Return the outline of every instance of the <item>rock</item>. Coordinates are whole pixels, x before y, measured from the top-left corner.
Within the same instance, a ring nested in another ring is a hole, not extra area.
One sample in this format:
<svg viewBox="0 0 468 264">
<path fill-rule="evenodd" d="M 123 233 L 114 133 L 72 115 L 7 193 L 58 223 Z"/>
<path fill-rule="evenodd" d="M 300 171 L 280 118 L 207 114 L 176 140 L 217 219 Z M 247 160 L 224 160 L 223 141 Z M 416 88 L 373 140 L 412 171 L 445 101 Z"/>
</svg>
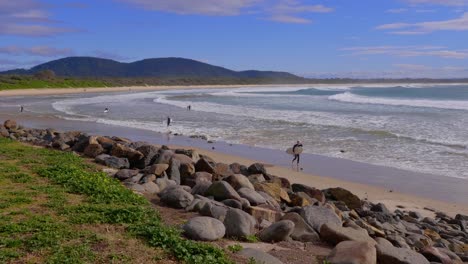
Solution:
<svg viewBox="0 0 468 264">
<path fill-rule="evenodd" d="M 177 184 L 181 184 L 181 179 L 180 170 L 180 163 L 177 159 L 173 159 L 170 161 L 170 165 L 168 170 L 168 174 L 170 179 L 175 181 Z"/>
<path fill-rule="evenodd" d="M 278 202 L 272 197 L 268 194 L 264 192 L 260 191 L 257 192 L 266 200 L 266 204 L 278 210 L 281 210 L 281 208 Z"/>
<path fill-rule="evenodd" d="M 206 192 L 211 185 L 213 183 L 206 181 L 200 181 L 202 182 L 198 182 L 194 187 L 193 185 L 191 193 L 194 195 L 197 194 L 202 195 L 204 196 Z"/>
<path fill-rule="evenodd" d="M 241 174 L 246 176 L 248 175 L 248 171 L 247 167 L 238 163 L 233 163 L 229 165 L 230 170 L 235 174 Z"/>
<path fill-rule="evenodd" d="M 336 188 L 330 188 L 325 191 L 327 195 L 326 195 L 328 199 L 344 202 L 348 208 L 352 209 L 356 209 L 361 208 L 361 201 L 358 196 L 355 195 L 349 191 L 345 189 L 338 187 Z"/>
<path fill-rule="evenodd" d="M 244 238 L 248 236 L 253 234 L 255 230 L 256 221 L 252 216 L 241 210 L 233 208 L 229 208 L 227 212 L 226 217 L 224 221 L 224 224 L 226 228 L 226 236 L 231 237 L 240 238 Z"/>
<path fill-rule="evenodd" d="M 258 182 L 265 182 L 266 180 L 263 175 L 264 174 L 251 174 L 253 175 L 249 175 L 248 178 L 251 183 L 254 184 Z"/>
<path fill-rule="evenodd" d="M 138 164 L 144 157 L 142 153 L 136 150 L 118 143 L 115 143 L 112 148 L 111 153 L 111 155 L 116 157 L 123 158 L 127 158 L 132 166 L 134 166 Z"/>
<path fill-rule="evenodd" d="M 419 219 L 423 218 L 421 214 L 418 212 L 410 211 L 409 214 L 409 216 L 415 219 Z"/>
<path fill-rule="evenodd" d="M 379 204 L 372 205 L 371 210 L 371 211 L 384 213 L 385 214 L 390 214 L 390 212 L 386 206 L 382 203 L 377 203 Z"/>
<path fill-rule="evenodd" d="M 270 222 L 275 222 L 281 219 L 282 215 L 281 211 L 278 211 L 266 208 L 259 207 L 253 206 L 248 206 L 250 207 L 245 207 L 245 211 L 251 215 L 259 222 L 263 219 L 264 220 L 266 220 Z"/>
<path fill-rule="evenodd" d="M 304 218 L 305 222 L 311 226 L 314 230 L 319 231 L 322 225 L 324 224 L 340 226 L 342 225 L 340 218 L 335 214 L 333 210 L 325 207 L 311 206 L 307 206 L 302 208 L 301 207 L 300 215 Z"/>
<path fill-rule="evenodd" d="M 459 220 L 468 221 L 468 215 L 457 214 L 455 217 L 456 220 Z"/>
<path fill-rule="evenodd" d="M 242 209 L 242 203 L 240 201 L 233 199 L 226 199 L 228 200 L 223 200 L 222 203 L 227 206 L 230 207 L 240 209 Z"/>
<path fill-rule="evenodd" d="M 194 164 L 193 160 L 189 156 L 182 154 L 177 154 L 177 153 L 172 156 L 172 159 L 174 159 L 178 160 L 180 164 Z"/>
<path fill-rule="evenodd" d="M 97 163 L 105 165 L 105 166 L 118 169 L 122 169 L 129 168 L 130 166 L 128 159 L 124 158 L 119 158 L 105 154 L 101 154 L 96 157 L 95 160 Z"/>
<path fill-rule="evenodd" d="M 250 204 L 256 206 L 254 205 L 264 204 L 267 202 L 265 198 L 254 190 L 249 188 L 240 188 L 239 190 L 238 188 L 238 193 L 240 196 L 241 197 L 247 199 L 250 203 Z"/>
<path fill-rule="evenodd" d="M 167 179 L 168 178 L 157 178 L 156 180 L 156 184 L 157 184 L 160 190 L 161 191 L 165 190 L 168 187 L 172 186 L 176 186 L 178 184 L 175 181 Z"/>
<path fill-rule="evenodd" d="M 292 233 L 294 229 L 294 224 L 292 221 L 288 220 L 281 220 L 281 221 L 274 223 L 265 229 L 261 231 L 258 235 L 259 239 L 264 242 L 276 242 L 283 241 L 287 240 Z"/>
<path fill-rule="evenodd" d="M 216 200 L 220 201 L 228 199 L 233 199 L 240 200 L 241 197 L 239 195 L 227 182 L 223 181 L 219 181 L 211 184 L 211 185 L 206 191 L 206 196 L 213 196 Z"/>
<path fill-rule="evenodd" d="M 319 233 L 322 240 L 323 240 L 331 244 L 335 245 L 343 241 L 352 241 L 369 242 L 375 244 L 375 242 L 368 234 L 366 230 L 361 228 L 343 227 L 336 225 L 323 224 L 325 225 L 322 225 Z"/>
<path fill-rule="evenodd" d="M 313 228 L 308 225 L 300 215 L 294 212 L 291 212 L 286 214 L 280 219 L 283 220 L 289 220 L 293 222 L 295 226 L 293 231 L 290 237 L 294 240 L 304 242 L 316 242 L 320 241 L 319 235 L 315 231 Z"/>
<path fill-rule="evenodd" d="M 171 207 L 176 208 L 184 208 L 191 204 L 194 198 L 193 195 L 183 189 L 183 188 L 176 186 L 172 187 L 171 185 L 171 187 L 167 187 L 160 192 L 160 195 L 161 201 Z"/>
<path fill-rule="evenodd" d="M 290 193 L 289 196 L 291 200 L 290 206 L 298 206 L 302 207 L 315 204 L 314 203 L 314 201 L 318 201 L 308 196 L 306 193 L 302 192 L 297 192 L 299 193 Z"/>
<path fill-rule="evenodd" d="M 213 176 L 216 179 L 223 179 L 223 180 L 227 177 L 234 174 L 230 169 L 229 165 L 228 164 L 220 163 L 216 163 L 214 167 L 212 168 L 214 169 Z"/>
<path fill-rule="evenodd" d="M 426 236 L 419 234 L 411 234 L 405 237 L 406 241 L 410 246 L 420 249 L 424 248 L 424 247 L 432 245 L 432 243 L 431 239 Z"/>
<path fill-rule="evenodd" d="M 184 233 L 187 237 L 194 240 L 207 241 L 214 241 L 224 237 L 226 229 L 225 230 L 224 224 L 220 221 L 216 219 L 209 217 L 194 217 L 189 220 L 183 227 Z"/>
<path fill-rule="evenodd" d="M 138 170 L 126 169 L 122 169 L 117 172 L 114 177 L 120 180 L 121 181 L 123 181 L 132 177 L 136 176 L 139 172 Z"/>
<path fill-rule="evenodd" d="M 405 239 L 402 237 L 398 235 L 394 235 L 390 234 L 386 236 L 386 239 L 391 242 L 394 246 L 400 248 L 404 248 L 411 249 L 411 247 L 407 244 Z"/>
<path fill-rule="evenodd" d="M 180 171 L 180 175 L 182 182 L 184 182 L 184 178 L 185 179 L 192 176 L 195 172 L 195 168 L 193 164 L 191 163 L 182 163 L 180 166 L 179 171 Z"/>
<path fill-rule="evenodd" d="M 149 174 L 153 174 L 157 176 L 162 176 L 169 167 L 169 165 L 167 164 L 153 164 L 145 169 L 145 172 Z"/>
<path fill-rule="evenodd" d="M 125 182 L 124 185 L 131 190 L 140 194 L 144 194 L 146 190 L 145 189 L 143 186 L 137 183 L 129 182 Z"/>
<path fill-rule="evenodd" d="M 256 174 L 263 174 L 263 175 L 267 174 L 264 165 L 259 163 L 254 163 L 248 167 L 248 171 L 249 175 Z"/>
<path fill-rule="evenodd" d="M 154 163 L 157 164 L 167 164 L 169 165 L 173 155 L 174 155 L 174 153 L 173 151 L 161 148 L 158 152 L 158 153 L 154 158 Z"/>
<path fill-rule="evenodd" d="M 422 249 L 421 253 L 427 260 L 439 263 L 448 264 L 454 264 L 459 263 L 459 264 L 463 263 L 461 259 L 454 253 L 447 249 L 429 246 Z"/>
<path fill-rule="evenodd" d="M 409 249 L 399 248 L 394 247 L 389 241 L 383 238 L 376 238 L 377 246 L 376 244 L 378 264 L 429 264 L 429 261 L 422 255 L 414 251 Z"/>
<path fill-rule="evenodd" d="M 16 130 L 18 127 L 17 122 L 14 120 L 8 119 L 10 120 L 6 120 L 3 125 L 7 130 Z"/>
<path fill-rule="evenodd" d="M 430 229 L 426 229 L 423 231 L 425 236 L 429 237 L 430 239 L 434 241 L 439 239 L 441 238 L 439 234 L 435 231 Z"/>
<path fill-rule="evenodd" d="M 216 164 L 211 163 L 205 158 L 200 158 L 195 165 L 195 168 L 197 172 L 201 171 L 210 173 L 211 174 L 215 173 L 214 172 L 214 165 Z"/>
<path fill-rule="evenodd" d="M 310 197 L 316 199 L 320 202 L 322 203 L 325 202 L 325 196 L 322 192 L 321 190 L 311 187 L 301 184 L 292 184 L 292 190 L 297 193 L 299 192 L 303 192 L 309 196 Z"/>
<path fill-rule="evenodd" d="M 96 139 L 96 140 L 106 151 L 110 151 L 115 142 L 111 139 L 107 137 L 98 136 Z M 69 144 L 68 142 L 67 144 Z"/>
<path fill-rule="evenodd" d="M 327 258 L 328 263 L 333 264 L 377 264 L 377 255 L 376 250 L 374 244 L 368 242 L 350 241 L 343 241 L 338 244 L 330 253 Z"/>
<path fill-rule="evenodd" d="M 241 174 L 233 174 L 224 179 L 227 182 L 236 190 L 238 190 L 242 188 L 247 188 L 253 190 L 254 190 L 254 187 L 247 177 Z"/>
<path fill-rule="evenodd" d="M 103 147 L 98 143 L 97 138 L 96 136 L 91 136 L 90 138 L 89 136 L 89 141 L 83 152 L 86 156 L 93 158 L 101 154 L 105 151 Z"/>
<path fill-rule="evenodd" d="M 9 137 L 9 133 L 7 129 L 2 125 L 0 125 L 0 135 L 1 137 L 5 137 L 7 138 Z"/>
<path fill-rule="evenodd" d="M 223 221 L 224 221 L 225 218 L 227 213 L 228 207 L 216 205 L 212 203 L 206 203 L 199 211 L 200 215 L 207 216 L 218 219 L 218 220 Z"/>
<path fill-rule="evenodd" d="M 148 182 L 141 184 L 144 189 L 144 192 L 147 194 L 156 194 L 160 192 L 160 190 L 159 186 L 155 183 L 151 181 L 148 181 Z"/>
<path fill-rule="evenodd" d="M 255 249 L 251 248 L 245 248 L 240 251 L 239 252 L 238 254 L 247 258 L 248 259 L 254 259 L 254 263 L 271 264 L 284 264 L 280 260 L 273 256 L 260 250 Z"/>
<path fill-rule="evenodd" d="M 142 169 L 152 164 L 156 158 L 158 154 L 159 150 L 159 148 L 155 146 L 150 144 L 146 144 L 135 149 L 138 151 L 143 154 L 143 158 L 138 161 L 135 165 L 136 168 Z"/>
<path fill-rule="evenodd" d="M 212 174 L 205 172 L 196 172 L 186 177 L 182 177 L 182 183 L 189 186 L 193 186 L 200 182 L 201 181 L 206 181 L 210 183 L 211 185 L 212 179 Z"/>
<path fill-rule="evenodd" d="M 256 191 L 260 191 L 264 192 L 268 194 L 272 197 L 278 202 L 282 202 L 283 201 L 287 203 L 290 203 L 291 201 L 286 191 L 277 183 L 265 182 L 261 182 L 263 183 L 256 183 L 254 186 Z"/>
</svg>

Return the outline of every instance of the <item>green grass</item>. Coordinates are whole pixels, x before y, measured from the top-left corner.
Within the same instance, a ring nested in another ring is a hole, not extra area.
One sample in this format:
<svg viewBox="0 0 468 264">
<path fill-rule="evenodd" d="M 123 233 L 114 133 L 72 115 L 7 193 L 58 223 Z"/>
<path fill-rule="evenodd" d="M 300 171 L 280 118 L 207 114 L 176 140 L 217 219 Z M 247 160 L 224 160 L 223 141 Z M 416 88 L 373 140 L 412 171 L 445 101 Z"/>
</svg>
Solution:
<svg viewBox="0 0 468 264">
<path fill-rule="evenodd" d="M 18 262 L 43 263 L 163 263 L 166 259 L 190 263 L 231 263 L 223 250 L 206 243 L 199 243 L 184 239 L 179 230 L 165 226 L 147 200 L 125 188 L 117 180 L 110 178 L 98 170 L 96 166 L 73 154 L 28 146 L 9 140 L 0 138 L 0 263 Z M 25 163 L 21 160 L 35 160 L 35 163 Z"/>
<path fill-rule="evenodd" d="M 75 88 L 98 87 L 105 87 L 110 85 L 103 80 L 83 79 L 59 78 L 44 80 L 38 79 L 32 76 L 0 76 L 0 90 L 20 89 L 47 88 Z"/>
</svg>

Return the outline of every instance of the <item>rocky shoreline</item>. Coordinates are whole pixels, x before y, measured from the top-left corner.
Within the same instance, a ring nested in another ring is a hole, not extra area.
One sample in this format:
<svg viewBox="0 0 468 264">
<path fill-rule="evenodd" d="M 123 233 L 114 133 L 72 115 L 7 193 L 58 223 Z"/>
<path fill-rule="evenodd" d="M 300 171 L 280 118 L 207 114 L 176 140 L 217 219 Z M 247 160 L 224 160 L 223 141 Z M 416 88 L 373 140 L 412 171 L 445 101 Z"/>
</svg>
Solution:
<svg viewBox="0 0 468 264">
<path fill-rule="evenodd" d="M 60 132 L 49 129 L 28 129 L 19 127 L 14 120 L 7 120 L 0 127 L 0 136 L 40 146 L 66 151 L 72 151 L 90 158 L 107 167 L 105 171 L 136 192 L 146 195 L 157 195 L 165 206 L 195 212 L 201 215 L 188 220 L 182 228 L 186 237 L 193 240 L 214 241 L 224 238 L 239 240 L 256 239 L 268 243 L 294 240 L 303 243 L 325 243 L 334 248 L 327 258 L 328 263 L 404 263 L 408 264 L 431 263 L 461 263 L 468 260 L 468 216 L 459 214 L 452 218 L 441 212 L 435 212 L 435 218 L 423 217 L 418 213 L 401 209 L 390 212 L 384 204 L 367 201 L 340 187 L 322 190 L 301 184 L 292 184 L 285 178 L 270 174 L 263 164 L 256 163 L 246 166 L 237 163 L 229 164 L 220 163 L 191 149 L 172 149 L 143 142 L 133 142 L 121 137 L 93 136 L 78 132 Z M 237 253 L 264 263 L 283 263 L 278 259 L 262 251 L 246 248 Z"/>
</svg>

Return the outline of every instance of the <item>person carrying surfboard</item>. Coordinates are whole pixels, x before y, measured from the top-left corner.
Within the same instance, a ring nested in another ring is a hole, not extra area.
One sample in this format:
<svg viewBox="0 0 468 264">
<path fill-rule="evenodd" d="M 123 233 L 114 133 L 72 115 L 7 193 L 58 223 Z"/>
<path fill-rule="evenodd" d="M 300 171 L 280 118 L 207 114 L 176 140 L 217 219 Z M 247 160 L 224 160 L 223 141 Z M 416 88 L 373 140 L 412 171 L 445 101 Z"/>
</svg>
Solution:
<svg viewBox="0 0 468 264">
<path fill-rule="evenodd" d="M 300 155 L 302 152 L 302 150 L 303 146 L 300 141 L 296 141 L 298 142 L 293 146 L 292 151 L 294 155 L 294 160 L 293 158 L 292 163 L 297 160 L 297 166 L 299 166 L 300 159 Z"/>
</svg>

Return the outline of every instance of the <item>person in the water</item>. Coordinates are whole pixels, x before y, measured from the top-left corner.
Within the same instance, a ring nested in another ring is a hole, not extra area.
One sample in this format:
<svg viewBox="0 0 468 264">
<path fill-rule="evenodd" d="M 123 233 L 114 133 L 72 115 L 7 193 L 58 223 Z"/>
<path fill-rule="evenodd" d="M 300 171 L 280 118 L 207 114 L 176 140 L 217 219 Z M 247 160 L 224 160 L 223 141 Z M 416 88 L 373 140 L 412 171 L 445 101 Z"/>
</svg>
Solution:
<svg viewBox="0 0 468 264">
<path fill-rule="evenodd" d="M 171 118 L 169 117 L 167 117 L 167 126 L 169 127 L 171 122 Z"/>
</svg>

